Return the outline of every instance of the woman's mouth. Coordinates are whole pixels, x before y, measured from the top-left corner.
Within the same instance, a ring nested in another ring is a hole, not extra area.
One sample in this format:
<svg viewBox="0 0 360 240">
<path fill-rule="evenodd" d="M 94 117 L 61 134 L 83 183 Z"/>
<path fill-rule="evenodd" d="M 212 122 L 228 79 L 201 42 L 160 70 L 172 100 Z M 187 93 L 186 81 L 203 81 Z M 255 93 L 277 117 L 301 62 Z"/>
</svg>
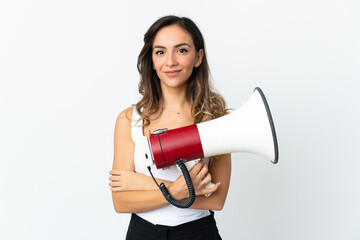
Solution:
<svg viewBox="0 0 360 240">
<path fill-rule="evenodd" d="M 181 69 L 179 70 L 173 70 L 163 71 L 167 76 L 172 77 L 176 76 L 180 73 Z"/>
</svg>

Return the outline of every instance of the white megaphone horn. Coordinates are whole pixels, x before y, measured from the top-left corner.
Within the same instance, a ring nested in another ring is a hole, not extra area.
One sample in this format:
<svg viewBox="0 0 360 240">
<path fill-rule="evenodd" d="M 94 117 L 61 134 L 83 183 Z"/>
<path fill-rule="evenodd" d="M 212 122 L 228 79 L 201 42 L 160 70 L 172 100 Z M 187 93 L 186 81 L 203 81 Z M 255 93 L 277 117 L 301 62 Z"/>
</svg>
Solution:
<svg viewBox="0 0 360 240">
<path fill-rule="evenodd" d="M 177 160 L 182 159 L 189 161 L 200 158 L 209 157 L 228 153 L 239 152 L 247 152 L 256 154 L 265 157 L 275 164 L 278 162 L 279 153 L 277 139 L 274 125 L 269 106 L 264 94 L 261 89 L 257 87 L 250 98 L 246 101 L 244 105 L 233 112 L 229 114 L 219 118 L 205 122 L 171 130 L 165 129 L 160 129 L 153 132 L 148 139 L 144 136 L 145 150 L 145 166 L 151 166 L 155 164 L 157 168 L 161 168 L 174 165 Z"/>
</svg>

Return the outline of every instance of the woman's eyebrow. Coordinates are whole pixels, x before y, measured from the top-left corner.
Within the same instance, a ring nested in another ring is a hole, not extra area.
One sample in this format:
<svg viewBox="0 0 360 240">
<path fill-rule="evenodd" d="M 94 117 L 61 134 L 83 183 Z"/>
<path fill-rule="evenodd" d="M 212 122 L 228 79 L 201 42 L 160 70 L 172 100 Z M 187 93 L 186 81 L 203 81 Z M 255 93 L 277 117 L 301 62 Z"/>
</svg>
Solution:
<svg viewBox="0 0 360 240">
<path fill-rule="evenodd" d="M 181 43 L 174 46 L 176 48 L 183 46 L 187 46 L 191 48 L 191 45 L 187 43 Z M 155 45 L 154 48 L 158 48 L 165 49 L 165 47 L 160 45 Z"/>
<path fill-rule="evenodd" d="M 191 47 L 191 45 L 187 43 L 181 43 L 176 45 L 175 44 L 175 48 L 177 48 L 185 45 L 189 47 Z"/>
</svg>

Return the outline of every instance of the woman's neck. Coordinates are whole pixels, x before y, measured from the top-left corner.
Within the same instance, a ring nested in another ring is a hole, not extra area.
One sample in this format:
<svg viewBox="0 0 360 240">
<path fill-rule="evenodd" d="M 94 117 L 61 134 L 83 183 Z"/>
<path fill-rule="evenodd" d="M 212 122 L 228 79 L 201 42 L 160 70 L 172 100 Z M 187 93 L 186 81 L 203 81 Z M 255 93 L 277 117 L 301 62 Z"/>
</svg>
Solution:
<svg viewBox="0 0 360 240">
<path fill-rule="evenodd" d="M 166 111 L 172 111 L 181 112 L 186 111 L 190 109 L 190 105 L 187 100 L 186 97 L 186 87 L 182 88 L 169 88 L 163 89 L 162 95 L 163 99 L 163 110 Z"/>
</svg>

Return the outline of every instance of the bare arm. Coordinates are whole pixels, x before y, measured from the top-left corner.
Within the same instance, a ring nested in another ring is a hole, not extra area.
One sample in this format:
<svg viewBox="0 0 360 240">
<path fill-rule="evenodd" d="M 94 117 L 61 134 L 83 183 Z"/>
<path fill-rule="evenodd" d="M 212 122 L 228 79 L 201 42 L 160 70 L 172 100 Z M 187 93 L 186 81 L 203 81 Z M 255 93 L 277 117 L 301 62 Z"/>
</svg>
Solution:
<svg viewBox="0 0 360 240">
<path fill-rule="evenodd" d="M 132 108 L 129 108 L 121 112 L 116 121 L 114 139 L 114 151 L 113 170 L 126 170 L 134 172 L 134 160 L 133 158 L 135 145 L 131 137 L 131 124 Z M 167 204 L 166 200 L 162 196 L 161 192 L 158 190 L 147 191 L 141 190 L 139 191 L 130 191 L 112 192 L 112 196 L 114 207 L 116 212 L 138 212 L 147 211 L 161 207 Z"/>
<path fill-rule="evenodd" d="M 109 178 L 110 181 L 109 186 L 111 187 L 111 191 L 116 192 L 124 191 L 141 190 L 154 190 L 158 189 L 158 187 L 151 177 L 141 173 L 133 172 L 135 171 L 123 170 L 114 169 L 109 172 L 111 176 Z M 171 186 L 172 182 L 161 179 L 156 178 L 156 180 L 159 184 L 163 182 L 166 186 Z"/>
</svg>

